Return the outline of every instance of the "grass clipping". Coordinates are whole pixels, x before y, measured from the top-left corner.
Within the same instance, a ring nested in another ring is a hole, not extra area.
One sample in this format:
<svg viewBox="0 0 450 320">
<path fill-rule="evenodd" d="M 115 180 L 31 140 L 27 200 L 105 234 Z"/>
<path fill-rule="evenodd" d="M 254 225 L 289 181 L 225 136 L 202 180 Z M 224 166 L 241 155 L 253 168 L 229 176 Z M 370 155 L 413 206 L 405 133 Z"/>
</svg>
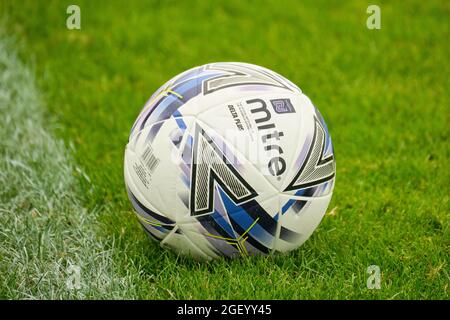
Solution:
<svg viewBox="0 0 450 320">
<path fill-rule="evenodd" d="M 32 72 L 20 62 L 11 39 L 3 37 L 0 43 L 0 143 L 0 299 L 51 299 L 74 298 L 114 298 L 123 297 L 123 288 L 126 284 L 126 279 L 118 279 L 114 274 L 111 248 L 97 238 L 95 233 L 96 213 L 86 211 L 77 195 L 77 182 L 73 174 L 75 167 L 63 143 L 52 136 L 44 127 L 48 127 L 43 115 L 43 110 Z"/>
</svg>

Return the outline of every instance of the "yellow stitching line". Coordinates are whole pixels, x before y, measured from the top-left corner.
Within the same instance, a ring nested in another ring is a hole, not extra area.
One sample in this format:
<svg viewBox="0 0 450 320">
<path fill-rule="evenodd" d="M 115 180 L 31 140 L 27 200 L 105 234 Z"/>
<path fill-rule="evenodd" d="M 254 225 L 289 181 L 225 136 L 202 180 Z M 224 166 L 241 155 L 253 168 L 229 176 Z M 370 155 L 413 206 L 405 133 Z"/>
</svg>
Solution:
<svg viewBox="0 0 450 320">
<path fill-rule="evenodd" d="M 241 255 L 245 255 L 244 254 L 239 244 L 239 243 L 226 242 L 233 246 L 235 246 Z"/>
<path fill-rule="evenodd" d="M 173 94 L 178 97 L 178 98 L 183 99 L 183 96 L 178 93 L 174 91 L 169 87 L 168 87 L 164 89 L 163 89 L 155 98 L 150 101 L 147 105 L 151 105 L 152 104 L 163 95 L 166 96 L 168 96 L 169 93 Z"/>
<path fill-rule="evenodd" d="M 166 93 L 170 93 L 175 95 L 176 96 L 181 99 L 183 99 L 183 96 L 178 93 L 174 91 L 170 88 L 168 88 L 164 90 Z"/>
<path fill-rule="evenodd" d="M 217 238 L 223 240 L 228 240 L 235 241 L 239 240 L 245 236 L 257 222 L 260 218 L 258 217 L 248 228 L 240 237 L 236 239 L 237 238 L 229 238 L 216 235 L 210 234 L 209 233 L 205 235 L 215 238 Z M 247 236 L 246 240 L 248 238 Z"/>
<path fill-rule="evenodd" d="M 160 98 L 161 95 L 163 95 L 167 96 L 166 91 L 166 89 L 164 89 L 156 96 L 154 96 L 156 97 L 147 104 L 148 105 L 152 105 L 156 100 Z"/>
<path fill-rule="evenodd" d="M 224 237 L 211 234 L 206 234 L 206 236 L 226 241 L 229 244 L 236 247 L 238 251 L 239 251 L 241 255 L 245 255 L 248 254 L 247 249 L 246 249 L 244 244 L 248 237 L 243 238 L 253 227 L 257 222 L 259 219 L 258 217 L 247 229 L 238 239 Z M 139 220 L 140 220 L 147 224 L 154 226 L 164 227 L 162 224 L 156 223 L 149 220 L 143 217 L 137 213 L 135 213 Z"/>
<path fill-rule="evenodd" d="M 241 254 L 242 255 L 246 255 L 247 251 L 244 245 L 245 242 L 248 238 L 248 236 L 241 240 L 253 227 L 257 222 L 259 220 L 259 216 L 247 229 L 240 237 L 236 239 L 232 238 L 229 238 L 211 234 L 206 234 L 206 237 L 207 236 L 225 241 L 231 245 L 236 246 L 236 247 Z"/>
<path fill-rule="evenodd" d="M 243 239 L 241 243 L 242 247 L 242 249 L 246 252 L 244 253 L 248 254 L 247 250 L 244 244 L 245 242 L 248 238 L 248 235 L 247 237 Z"/>
<path fill-rule="evenodd" d="M 241 251 L 241 250 L 239 246 L 239 243 L 237 242 L 239 238 L 238 239 L 228 238 L 211 234 L 210 235 L 209 233 L 205 235 L 207 236 L 221 240 L 223 240 L 227 242 L 229 244 L 236 247 L 239 251 L 240 253 Z"/>
<path fill-rule="evenodd" d="M 159 224 L 155 222 L 153 222 L 147 219 L 136 213 L 135 213 L 139 220 L 143 221 L 144 223 L 154 226 L 164 227 L 163 226 L 162 224 Z"/>
<path fill-rule="evenodd" d="M 245 234 L 249 232 L 252 227 L 256 224 L 259 219 L 259 216 L 252 224 L 239 238 L 239 239 L 243 237 Z"/>
</svg>

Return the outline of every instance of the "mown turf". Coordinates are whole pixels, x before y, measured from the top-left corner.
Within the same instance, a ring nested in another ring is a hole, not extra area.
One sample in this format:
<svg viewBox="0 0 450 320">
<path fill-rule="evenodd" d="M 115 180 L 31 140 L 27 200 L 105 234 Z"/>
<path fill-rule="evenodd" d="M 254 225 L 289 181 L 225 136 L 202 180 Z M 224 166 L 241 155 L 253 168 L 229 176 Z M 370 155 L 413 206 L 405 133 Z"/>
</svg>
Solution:
<svg viewBox="0 0 450 320">
<path fill-rule="evenodd" d="M 100 238 L 114 243 L 114 257 L 119 275 L 136 274 L 138 280 L 122 294 L 139 298 L 281 298 L 292 299 L 329 298 L 448 298 L 449 270 L 449 91 L 449 4 L 444 1 L 427 1 L 377 2 L 382 11 L 382 30 L 366 29 L 366 8 L 371 3 L 363 1 L 234 1 L 225 2 L 193 1 L 106 2 L 96 1 L 78 1 L 82 15 L 82 31 L 70 31 L 65 28 L 66 8 L 72 1 L 44 2 L 2 1 L 0 11 L 8 17 L 8 32 L 17 36 L 25 45 L 23 58 L 36 68 L 40 86 L 48 107 L 48 118 L 60 125 L 56 133 L 72 145 L 76 163 L 85 170 L 90 180 L 79 176 L 85 192 L 86 205 L 91 208 L 103 204 L 111 205 L 114 211 L 99 218 Z M 124 189 L 122 169 L 123 153 L 130 127 L 145 101 L 162 83 L 185 69 L 212 61 L 243 61 L 262 65 L 277 71 L 298 84 L 320 109 L 331 131 L 337 160 L 337 182 L 329 212 L 311 238 L 298 250 L 286 256 L 202 263 L 179 257 L 150 243 L 136 222 Z M 366 286 L 367 266 L 377 264 L 382 271 L 381 290 L 369 290 Z"/>
<path fill-rule="evenodd" d="M 0 231 L 0 299 L 28 298 L 34 299 L 89 298 L 117 298 L 126 296 L 139 276 L 136 272 L 123 277 L 115 273 L 116 263 L 111 257 L 115 249 L 110 240 L 101 240 L 97 234 L 98 227 L 96 222 L 99 211 L 106 212 L 107 207 L 86 209 L 83 203 L 77 180 L 73 175 L 74 170 L 82 171 L 74 163 L 63 142 L 53 136 L 47 122 L 43 116 L 44 107 L 35 83 L 33 72 L 17 58 L 16 41 L 0 31 L 0 115 L 2 122 L 0 129 Z"/>
</svg>

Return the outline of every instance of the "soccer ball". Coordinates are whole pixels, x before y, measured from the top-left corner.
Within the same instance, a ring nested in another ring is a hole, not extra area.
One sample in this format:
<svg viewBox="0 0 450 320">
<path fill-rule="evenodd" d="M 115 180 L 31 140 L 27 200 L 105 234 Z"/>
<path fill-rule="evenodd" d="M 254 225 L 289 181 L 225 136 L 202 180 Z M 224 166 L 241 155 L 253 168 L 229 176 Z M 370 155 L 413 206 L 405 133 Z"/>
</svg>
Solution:
<svg viewBox="0 0 450 320">
<path fill-rule="evenodd" d="M 251 64 L 230 62 L 208 64 L 191 69 L 173 78 L 156 91 L 148 101 L 132 127 L 125 153 L 124 170 L 127 192 L 140 223 L 151 238 L 180 253 L 206 259 L 287 252 L 300 246 L 312 233 L 320 222 L 331 199 L 335 178 L 335 158 L 329 132 L 321 114 L 296 85 L 273 71 Z"/>
</svg>

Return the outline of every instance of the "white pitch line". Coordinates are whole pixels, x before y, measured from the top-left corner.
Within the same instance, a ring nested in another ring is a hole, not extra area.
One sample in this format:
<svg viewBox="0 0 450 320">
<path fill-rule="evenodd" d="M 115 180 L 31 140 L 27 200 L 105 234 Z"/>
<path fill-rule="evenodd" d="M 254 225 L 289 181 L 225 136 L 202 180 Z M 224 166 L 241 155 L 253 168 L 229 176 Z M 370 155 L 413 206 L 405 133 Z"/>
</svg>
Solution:
<svg viewBox="0 0 450 320">
<path fill-rule="evenodd" d="M 35 82 L 33 73 L 18 59 L 14 41 L 0 32 L 0 290 L 0 297 L 11 299 L 114 298 L 125 297 L 130 280 L 117 278 L 112 257 L 112 249 L 106 250 L 106 244 L 97 239 L 95 229 L 97 212 L 88 212 L 83 206 L 80 200 L 77 181 L 73 174 L 76 169 L 74 163 L 62 141 L 54 138 L 48 130 L 49 124 L 43 116 L 43 106 Z"/>
</svg>

